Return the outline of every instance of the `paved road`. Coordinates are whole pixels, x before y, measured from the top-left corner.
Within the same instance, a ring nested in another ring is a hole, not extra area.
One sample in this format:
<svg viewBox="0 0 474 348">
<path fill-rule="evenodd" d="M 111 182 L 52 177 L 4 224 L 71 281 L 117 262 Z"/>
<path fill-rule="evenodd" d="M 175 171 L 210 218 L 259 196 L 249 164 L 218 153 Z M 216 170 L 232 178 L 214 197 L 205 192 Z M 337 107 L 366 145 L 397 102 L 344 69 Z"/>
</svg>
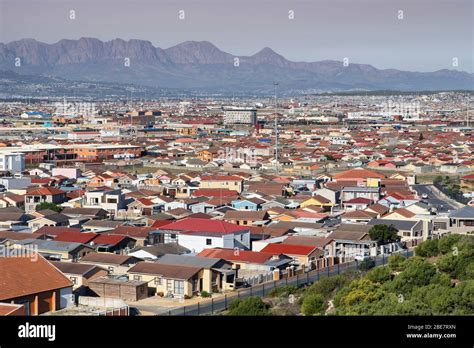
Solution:
<svg viewBox="0 0 474 348">
<path fill-rule="evenodd" d="M 418 193 L 421 198 L 421 194 L 427 194 L 428 198 L 424 200 L 430 205 L 438 209 L 439 212 L 447 212 L 450 210 L 454 210 L 458 208 L 453 205 L 448 201 L 440 195 L 433 189 L 432 185 L 419 185 L 414 185 L 413 187 Z"/>
</svg>

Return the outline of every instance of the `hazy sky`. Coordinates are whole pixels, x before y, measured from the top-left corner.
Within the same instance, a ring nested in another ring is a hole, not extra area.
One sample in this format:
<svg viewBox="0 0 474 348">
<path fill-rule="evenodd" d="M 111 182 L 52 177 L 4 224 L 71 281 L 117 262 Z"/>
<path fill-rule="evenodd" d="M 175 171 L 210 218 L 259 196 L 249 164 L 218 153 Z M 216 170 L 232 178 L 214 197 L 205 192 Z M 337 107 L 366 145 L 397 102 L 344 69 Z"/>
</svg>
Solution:
<svg viewBox="0 0 474 348">
<path fill-rule="evenodd" d="M 454 68 L 472 72 L 474 63 L 474 0 L 469 0 L 0 0 L 0 42 L 8 42 L 24 38 L 31 38 L 50 43 L 66 38 L 94 37 L 104 40 L 119 38 L 128 39 L 132 38 L 149 40 L 156 46 L 166 48 L 187 40 L 208 40 L 224 51 L 237 55 L 252 55 L 267 45 L 290 60 L 313 61 L 328 59 L 341 60 L 346 56 L 351 63 L 367 63 L 379 68 L 395 68 L 408 70 L 425 71 Z M 179 20 L 179 10 L 184 10 L 185 20 Z M 75 20 L 69 18 L 70 10 L 75 10 Z M 453 67 L 453 58 L 457 58 L 458 67 Z M 289 19 L 289 11 L 294 11 L 294 19 Z M 403 11 L 403 19 L 398 19 L 399 11 Z"/>
</svg>

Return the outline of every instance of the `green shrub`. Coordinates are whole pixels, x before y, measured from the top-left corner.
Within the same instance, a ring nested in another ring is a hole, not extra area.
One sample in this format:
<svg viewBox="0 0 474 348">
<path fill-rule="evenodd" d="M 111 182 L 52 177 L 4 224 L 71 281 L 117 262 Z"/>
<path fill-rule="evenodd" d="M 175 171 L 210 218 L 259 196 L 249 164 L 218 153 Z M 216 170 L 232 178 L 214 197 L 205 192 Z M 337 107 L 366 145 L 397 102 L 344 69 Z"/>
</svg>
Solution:
<svg viewBox="0 0 474 348">
<path fill-rule="evenodd" d="M 402 255 L 397 253 L 390 256 L 388 260 L 388 266 L 392 272 L 393 271 L 398 272 L 403 270 L 406 258 Z"/>
<path fill-rule="evenodd" d="M 333 277 L 323 278 L 313 284 L 305 291 L 311 293 L 316 293 L 321 294 L 324 298 L 328 298 L 336 289 L 341 288 L 349 282 L 349 278 L 344 275 L 338 275 Z"/>
<path fill-rule="evenodd" d="M 461 235 L 455 234 L 454 235 L 450 235 L 439 239 L 438 244 L 438 248 L 440 253 L 442 254 L 446 254 L 452 251 L 454 245 L 460 241 L 462 237 Z"/>
<path fill-rule="evenodd" d="M 287 285 L 285 286 L 274 288 L 269 292 L 268 296 L 271 297 L 287 297 L 291 294 L 297 293 L 298 289 L 296 286 L 291 285 Z"/>
<path fill-rule="evenodd" d="M 269 306 L 263 302 L 261 298 L 256 296 L 255 296 L 242 300 L 238 299 L 230 303 L 229 308 L 228 315 L 233 316 L 265 316 L 270 315 Z"/>
<path fill-rule="evenodd" d="M 206 291 L 201 291 L 200 293 L 201 297 L 206 298 L 208 298 L 212 296 L 211 293 L 210 293 Z"/>
<path fill-rule="evenodd" d="M 309 316 L 312 315 L 323 314 L 325 310 L 325 301 L 324 297 L 320 294 L 316 293 L 310 293 L 305 296 L 304 296 L 301 308 L 301 312 L 305 315 Z"/>
<path fill-rule="evenodd" d="M 431 257 L 436 256 L 439 254 L 438 243 L 438 239 L 435 239 L 431 240 L 427 240 L 423 242 L 415 248 L 415 253 L 417 256 L 424 257 Z"/>
<path fill-rule="evenodd" d="M 371 270 L 367 273 L 366 277 L 370 280 L 375 283 L 383 283 L 390 280 L 391 278 L 391 273 L 389 268 L 387 267 L 379 267 Z"/>
</svg>

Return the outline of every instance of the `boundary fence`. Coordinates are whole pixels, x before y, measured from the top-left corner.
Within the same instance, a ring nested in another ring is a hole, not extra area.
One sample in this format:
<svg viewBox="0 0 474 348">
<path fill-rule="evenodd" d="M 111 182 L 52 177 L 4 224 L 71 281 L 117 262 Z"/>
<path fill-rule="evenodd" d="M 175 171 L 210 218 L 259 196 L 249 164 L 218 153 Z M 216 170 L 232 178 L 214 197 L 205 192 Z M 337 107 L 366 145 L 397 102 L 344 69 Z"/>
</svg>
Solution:
<svg viewBox="0 0 474 348">
<path fill-rule="evenodd" d="M 211 300 L 195 304 L 172 309 L 163 315 L 178 316 L 212 315 L 228 309 L 229 304 L 236 299 L 244 299 L 253 296 L 265 297 L 272 289 L 288 285 L 292 285 L 297 287 L 313 283 L 323 278 L 338 275 L 346 271 L 360 269 L 360 262 L 355 261 L 351 262 L 339 264 L 321 269 L 318 269 L 275 281 L 270 281 L 246 288 L 241 289 L 233 293 L 225 295 L 216 299 L 211 298 Z M 372 259 L 375 261 L 375 266 L 379 266 L 386 265 L 388 261 L 388 256 L 383 254 Z M 414 250 L 406 250 L 398 253 L 408 258 L 414 256 Z"/>
</svg>

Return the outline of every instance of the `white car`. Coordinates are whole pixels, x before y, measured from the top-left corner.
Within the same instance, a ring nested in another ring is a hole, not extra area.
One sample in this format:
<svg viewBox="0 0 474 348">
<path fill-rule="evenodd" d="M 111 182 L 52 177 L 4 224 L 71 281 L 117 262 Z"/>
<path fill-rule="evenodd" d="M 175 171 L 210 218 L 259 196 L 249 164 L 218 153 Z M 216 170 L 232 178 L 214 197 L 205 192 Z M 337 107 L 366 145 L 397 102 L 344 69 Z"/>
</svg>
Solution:
<svg viewBox="0 0 474 348">
<path fill-rule="evenodd" d="M 428 197 L 429 196 L 425 193 L 423 193 L 421 197 L 423 199 L 427 199 Z"/>
<path fill-rule="evenodd" d="M 354 257 L 355 260 L 359 261 L 363 261 L 367 259 L 370 259 L 370 257 L 368 253 L 364 254 L 359 254 Z"/>
</svg>

